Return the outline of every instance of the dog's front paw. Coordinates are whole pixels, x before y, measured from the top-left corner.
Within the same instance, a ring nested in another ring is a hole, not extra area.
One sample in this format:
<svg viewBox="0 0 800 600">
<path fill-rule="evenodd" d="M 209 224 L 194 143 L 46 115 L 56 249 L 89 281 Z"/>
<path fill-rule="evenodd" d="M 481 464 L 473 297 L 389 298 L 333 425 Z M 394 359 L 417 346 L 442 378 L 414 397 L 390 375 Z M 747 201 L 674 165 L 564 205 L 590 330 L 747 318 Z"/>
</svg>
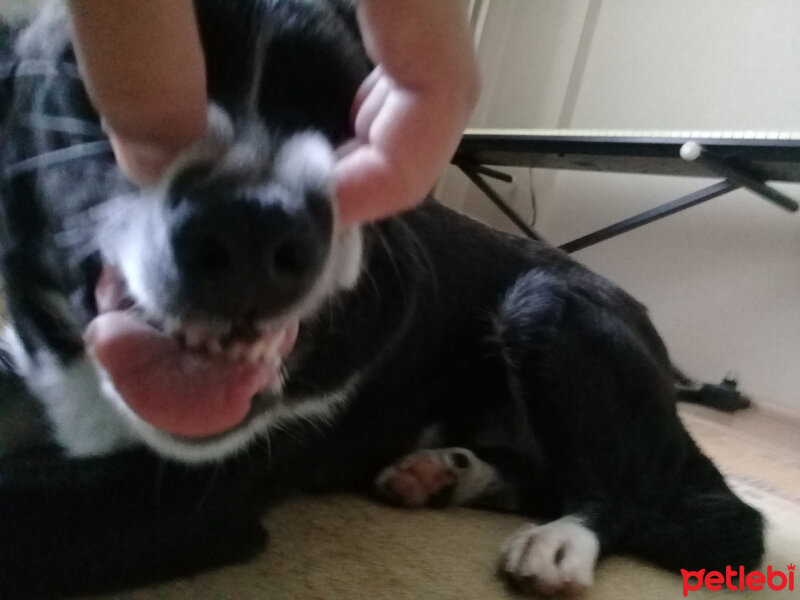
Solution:
<svg viewBox="0 0 800 600">
<path fill-rule="evenodd" d="M 599 552 L 599 542 L 596 534 L 586 527 L 575 517 L 566 517 L 544 525 L 526 525 L 510 536 L 503 545 L 498 566 L 500 574 L 523 593 L 539 595 L 577 595 L 593 584 L 594 571 Z"/>
</svg>

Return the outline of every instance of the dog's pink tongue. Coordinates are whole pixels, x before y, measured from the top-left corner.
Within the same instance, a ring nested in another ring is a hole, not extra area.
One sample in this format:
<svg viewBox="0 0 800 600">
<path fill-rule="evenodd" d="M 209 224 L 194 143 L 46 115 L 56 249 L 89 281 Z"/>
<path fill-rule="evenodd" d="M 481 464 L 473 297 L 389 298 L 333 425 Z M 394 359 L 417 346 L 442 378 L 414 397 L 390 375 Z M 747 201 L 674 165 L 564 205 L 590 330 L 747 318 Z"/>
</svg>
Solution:
<svg viewBox="0 0 800 600">
<path fill-rule="evenodd" d="M 252 397 L 260 390 L 272 384 L 277 376 L 273 369 L 267 366 L 255 366 L 242 362 L 230 362 L 222 358 L 203 355 L 185 350 L 173 339 L 122 310 L 102 313 L 91 322 L 86 334 L 87 340 L 100 364 L 107 370 L 116 388 L 128 406 L 141 418 L 155 427 L 176 435 L 191 437 L 203 437 L 223 432 L 242 422 L 250 409 Z"/>
</svg>

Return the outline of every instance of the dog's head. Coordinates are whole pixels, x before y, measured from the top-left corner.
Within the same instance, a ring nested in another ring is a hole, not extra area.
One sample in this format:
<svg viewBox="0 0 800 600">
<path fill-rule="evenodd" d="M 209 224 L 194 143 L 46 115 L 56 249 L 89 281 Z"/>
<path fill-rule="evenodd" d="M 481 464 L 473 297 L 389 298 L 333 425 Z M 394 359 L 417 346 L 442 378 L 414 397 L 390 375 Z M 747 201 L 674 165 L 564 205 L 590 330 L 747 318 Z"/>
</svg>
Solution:
<svg viewBox="0 0 800 600">
<path fill-rule="evenodd" d="M 269 423 L 281 401 L 284 362 L 290 359 L 301 321 L 309 318 L 333 294 L 357 283 L 361 261 L 361 234 L 358 228 L 340 229 L 332 189 L 333 150 L 324 136 L 310 131 L 271 135 L 257 119 L 233 120 L 218 108 L 209 111 L 209 135 L 178 159 L 159 186 L 116 198 L 103 206 L 97 234 L 104 268 L 95 290 L 99 315 L 88 327 L 95 356 L 105 369 L 107 390 L 133 429 L 158 450 L 183 459 L 196 460 L 219 456 L 245 444 Z"/>
<path fill-rule="evenodd" d="M 162 454 L 188 461 L 216 459 L 242 448 L 275 420 L 300 413 L 306 400 L 281 393 L 297 362 L 304 326 L 333 294 L 356 285 L 361 267 L 362 238 L 359 228 L 341 229 L 333 196 L 334 144 L 349 134 L 348 108 L 368 64 L 356 39 L 330 6 L 305 2 L 269 3 L 253 0 L 247 3 L 198 2 L 198 16 L 206 47 L 210 95 L 221 103 L 210 108 L 208 135 L 176 160 L 159 185 L 137 191 L 120 184 L 108 155 L 79 157 L 70 150 L 70 163 L 61 167 L 38 162 L 65 143 L 64 131 L 34 132 L 18 118 L 15 167 L 29 169 L 16 179 L 37 195 L 42 221 L 29 228 L 30 211 L 23 213 L 18 238 L 11 245 L 52 275 L 46 279 L 67 281 L 62 290 L 27 270 L 20 278 L 46 305 L 44 315 L 59 314 L 32 333 L 25 323 L 32 304 L 18 303 L 17 323 L 26 349 L 21 352 L 28 381 L 44 403 L 58 441 L 73 455 L 108 453 L 132 440 L 143 442 Z M 87 123 L 98 130 L 81 89 L 76 86 L 65 35 L 53 49 L 40 23 L 30 27 L 17 46 L 19 54 L 38 65 L 44 60 L 66 61 L 65 77 L 52 77 L 18 95 L 22 111 L 48 110 L 72 123 Z M 74 354 L 56 351 L 38 332 L 56 322 L 66 330 L 88 321 L 88 330 L 61 337 L 79 342 L 83 333 L 89 341 L 83 370 L 73 367 Z M 81 233 L 80 248 L 60 247 L 48 233 L 77 216 L 90 222 L 88 250 Z M 63 276 L 54 265 L 71 265 L 88 254 L 100 258 L 100 269 L 67 268 Z M 251 40 L 252 23 L 268 23 L 271 29 L 254 44 Z M 258 57 L 253 65 L 242 65 L 235 50 Z M 62 27 L 63 12 L 42 19 Z M 91 389 L 98 378 L 104 393 L 99 398 Z M 3 202 L 24 202 L 21 193 Z M 32 256 L 30 246 L 46 250 Z M 84 439 L 99 433 L 101 442 Z"/>
</svg>

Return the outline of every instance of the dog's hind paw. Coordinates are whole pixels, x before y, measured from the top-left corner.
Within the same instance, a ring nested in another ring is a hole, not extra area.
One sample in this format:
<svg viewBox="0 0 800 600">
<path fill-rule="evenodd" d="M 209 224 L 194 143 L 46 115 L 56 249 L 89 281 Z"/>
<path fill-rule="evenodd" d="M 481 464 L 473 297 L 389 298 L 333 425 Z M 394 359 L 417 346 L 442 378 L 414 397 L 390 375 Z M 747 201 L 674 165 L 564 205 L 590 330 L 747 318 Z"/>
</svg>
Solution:
<svg viewBox="0 0 800 600">
<path fill-rule="evenodd" d="M 498 567 L 499 574 L 524 593 L 535 595 L 563 595 L 567 596 L 579 594 L 593 583 L 594 571 L 599 552 L 599 542 L 596 534 L 582 524 L 578 517 L 568 516 L 544 525 L 526 525 L 511 535 L 502 546 Z"/>
<path fill-rule="evenodd" d="M 464 505 L 483 494 L 497 482 L 497 475 L 493 467 L 482 461 L 472 452 L 464 448 L 442 448 L 444 449 L 421 450 L 406 456 L 380 472 L 374 483 L 378 495 L 391 502 L 408 507 L 455 505 Z"/>
</svg>

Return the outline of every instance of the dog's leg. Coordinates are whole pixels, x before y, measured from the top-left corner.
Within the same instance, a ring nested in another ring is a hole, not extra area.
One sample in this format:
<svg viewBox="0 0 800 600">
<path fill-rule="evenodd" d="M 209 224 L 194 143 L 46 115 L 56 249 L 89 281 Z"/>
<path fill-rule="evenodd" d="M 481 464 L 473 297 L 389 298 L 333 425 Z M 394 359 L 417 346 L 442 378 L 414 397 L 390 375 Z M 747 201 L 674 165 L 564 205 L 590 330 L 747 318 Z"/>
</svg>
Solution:
<svg viewBox="0 0 800 600">
<path fill-rule="evenodd" d="M 78 356 L 64 363 L 53 352 L 43 349 L 32 356 L 27 353 L 15 328 L 9 325 L 5 327 L 0 338 L 0 371 L 3 380 L 0 391 L 4 393 L 0 408 L 19 417 L 4 420 L 11 425 L 0 426 L 0 446 L 5 445 L 7 450 L 28 445 L 42 446 L 57 443 L 69 455 L 75 457 L 97 455 L 132 445 L 134 439 L 127 425 L 119 416 L 109 401 L 101 368 L 88 355 Z M 11 431 L 13 425 L 24 426 L 24 431 Z"/>
<path fill-rule="evenodd" d="M 657 505 L 637 507 L 622 519 L 623 526 L 619 530 L 614 550 L 640 556 L 665 568 L 675 571 L 682 569 L 694 571 L 702 569 L 724 571 L 728 565 L 742 565 L 746 569 L 756 568 L 762 560 L 764 552 L 764 520 L 761 514 L 736 496 L 714 464 L 696 446 L 693 441 L 687 440 L 690 448 L 681 472 L 678 488 Z"/>
<path fill-rule="evenodd" d="M 542 595 L 579 593 L 593 584 L 595 566 L 600 554 L 601 540 L 599 533 L 594 526 L 596 510 L 579 511 L 543 525 L 527 524 L 511 535 L 502 546 L 498 567 L 499 573 L 522 592 Z M 430 450 L 421 450 L 408 455 L 381 471 L 375 481 L 375 488 L 379 495 L 390 501 L 407 507 L 457 505 L 509 509 L 509 504 L 516 504 L 515 495 L 499 470 L 466 448 L 442 448 Z"/>
<path fill-rule="evenodd" d="M 94 360 L 87 356 L 79 357 L 64 365 L 45 352 L 40 352 L 26 377 L 26 385 L 36 396 L 48 415 L 55 441 L 72 457 L 94 456 L 108 453 L 114 450 L 130 447 L 136 441 L 130 429 L 111 404 L 109 392 L 106 388 L 103 373 Z"/>
<path fill-rule="evenodd" d="M 508 537 L 502 548 L 498 565 L 499 573 L 522 592 L 541 595 L 579 593 L 592 584 L 601 546 L 600 536 L 594 527 L 596 510 L 574 513 L 543 525 L 527 524 Z M 375 481 L 375 488 L 380 496 L 392 502 L 409 507 L 450 505 L 473 506 L 478 505 L 496 509 L 515 508 L 508 503 L 516 504 L 515 495 L 500 471 L 468 449 L 455 447 L 416 451 L 381 471 Z"/>
</svg>

